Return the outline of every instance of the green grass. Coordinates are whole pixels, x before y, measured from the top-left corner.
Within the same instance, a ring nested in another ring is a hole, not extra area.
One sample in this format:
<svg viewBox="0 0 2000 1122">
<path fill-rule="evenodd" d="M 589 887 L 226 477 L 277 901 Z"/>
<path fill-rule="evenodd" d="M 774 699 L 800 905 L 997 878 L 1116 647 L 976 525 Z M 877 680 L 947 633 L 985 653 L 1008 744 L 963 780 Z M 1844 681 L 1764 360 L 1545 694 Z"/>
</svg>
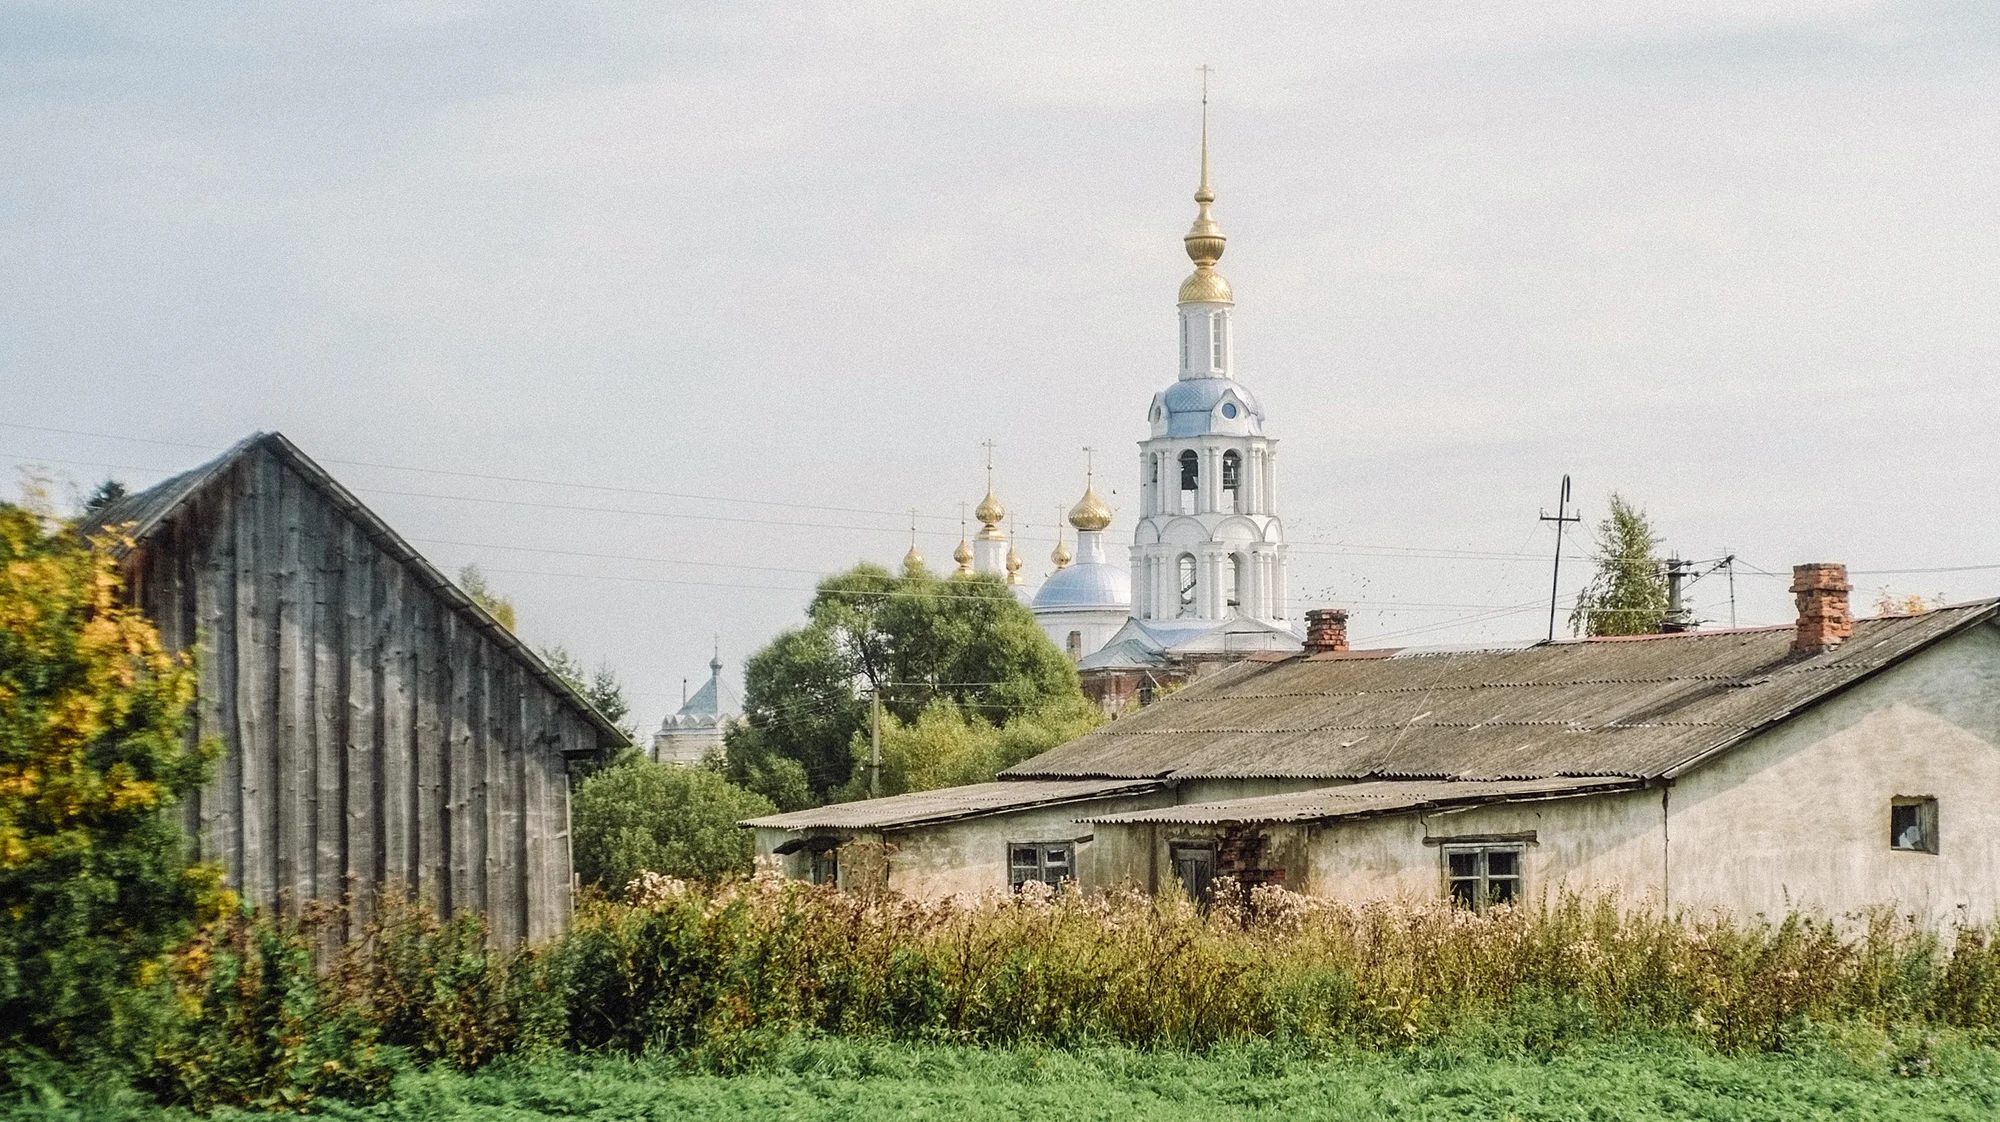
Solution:
<svg viewBox="0 0 2000 1122">
<path fill-rule="evenodd" d="M 551 1119 L 699 1122 L 710 1119 L 1079 1120 L 1341 1119 L 1702 1120 L 1883 1119 L 1907 1122 L 2000 1118 L 2000 1051 L 1948 1038 L 1891 1039 L 1868 1029 L 1816 1034 L 1787 1053 L 1725 1057 L 1679 1041 L 1626 1041 L 1578 1045 L 1547 1057 L 1487 1054 L 1476 1044 L 1305 1057 L 1250 1045 L 1202 1056 L 1111 1048 L 1074 1051 L 985 1049 L 845 1041 L 789 1041 L 742 1074 L 693 1074 L 676 1061 L 564 1057 L 538 1061 L 504 1060 L 475 1075 L 412 1071 L 399 1076 L 395 1100 L 371 1108 L 322 1103 L 327 1118 L 505 1122 Z M 124 1102 L 17 1105 L 6 1118 L 160 1122 L 193 1116 Z"/>
</svg>

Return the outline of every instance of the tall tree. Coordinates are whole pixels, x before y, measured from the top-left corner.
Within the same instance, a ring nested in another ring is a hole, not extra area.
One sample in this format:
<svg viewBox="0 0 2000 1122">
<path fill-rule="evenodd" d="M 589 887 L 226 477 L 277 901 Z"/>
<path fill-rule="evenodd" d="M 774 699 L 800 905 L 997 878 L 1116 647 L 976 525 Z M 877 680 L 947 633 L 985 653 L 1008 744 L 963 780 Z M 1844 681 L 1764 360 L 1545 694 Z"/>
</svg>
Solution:
<svg viewBox="0 0 2000 1122">
<path fill-rule="evenodd" d="M 869 697 L 878 693 L 890 717 L 913 726 L 928 707 L 943 701 L 996 727 L 1053 703 L 1081 697 L 1075 669 L 1003 583 L 988 577 L 942 579 L 923 573 L 895 575 L 877 566 L 863 565 L 820 582 L 805 626 L 782 634 L 746 663 L 744 719 L 727 736 L 727 754 L 732 777 L 785 807 L 798 793 L 776 788 L 802 771 L 806 797 L 820 801 L 853 778 L 853 739 L 867 728 Z"/>
<path fill-rule="evenodd" d="M 1610 497 L 1610 512 L 1598 527 L 1596 541 L 1596 569 L 1591 581 L 1581 593 L 1569 621 L 1574 635 L 1605 636 L 1653 634 L 1660 631 L 1668 603 L 1668 590 L 1664 565 L 1656 553 L 1662 540 L 1652 527 L 1645 511 L 1614 492 Z"/>
<path fill-rule="evenodd" d="M 552 671 L 589 702 L 608 720 L 636 739 L 636 729 L 623 723 L 630 712 L 630 705 L 624 694 L 622 682 L 608 662 L 600 662 L 594 670 L 587 671 L 580 659 L 560 644 L 541 648 L 539 654 Z"/>
<path fill-rule="evenodd" d="M 468 564 L 459 571 L 458 586 L 476 603 L 497 621 L 511 631 L 516 630 L 516 614 L 512 601 L 491 587 L 477 564 Z"/>
</svg>

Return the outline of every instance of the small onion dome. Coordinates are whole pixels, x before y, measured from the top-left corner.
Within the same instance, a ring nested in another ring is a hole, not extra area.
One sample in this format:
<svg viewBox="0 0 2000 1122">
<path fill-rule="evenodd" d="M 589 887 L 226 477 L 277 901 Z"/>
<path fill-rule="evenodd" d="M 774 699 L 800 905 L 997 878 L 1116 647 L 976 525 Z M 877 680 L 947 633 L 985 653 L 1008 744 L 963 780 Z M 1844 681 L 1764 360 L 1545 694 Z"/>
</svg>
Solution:
<svg viewBox="0 0 2000 1122">
<path fill-rule="evenodd" d="M 1024 565 L 1024 561 L 1016 550 L 1011 545 L 1005 560 L 1005 567 L 1007 574 L 1007 583 L 1011 585 L 1018 585 L 1022 583 L 1020 572 Z"/>
<path fill-rule="evenodd" d="M 1069 511 L 1068 522 L 1079 531 L 1102 531 L 1110 525 L 1113 519 L 1113 513 L 1095 494 L 1093 486 L 1087 486 L 1085 495 Z"/>
<path fill-rule="evenodd" d="M 979 535 L 983 538 L 991 538 L 999 536 L 998 525 L 1005 517 L 1006 513 L 1003 506 L 989 488 L 988 493 L 975 509 L 974 515 L 984 525 Z"/>
<path fill-rule="evenodd" d="M 974 554 L 969 542 L 962 538 L 952 555 L 958 567 L 956 571 L 957 575 L 973 575 L 972 564 Z"/>
<path fill-rule="evenodd" d="M 902 564 L 906 573 L 914 574 L 922 571 L 927 567 L 924 558 L 913 543 L 902 559 Z"/>
<path fill-rule="evenodd" d="M 1074 559 L 1074 555 L 1067 543 L 1059 539 L 1051 554 L 1051 560 L 1059 570 L 1066 568 Z"/>
</svg>

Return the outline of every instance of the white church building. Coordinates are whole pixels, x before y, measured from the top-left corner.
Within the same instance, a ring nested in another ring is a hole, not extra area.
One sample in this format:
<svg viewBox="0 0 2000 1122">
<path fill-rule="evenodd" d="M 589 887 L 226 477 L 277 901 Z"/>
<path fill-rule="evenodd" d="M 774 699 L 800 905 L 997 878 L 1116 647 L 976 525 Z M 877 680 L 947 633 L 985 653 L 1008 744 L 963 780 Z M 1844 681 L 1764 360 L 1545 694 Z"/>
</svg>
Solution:
<svg viewBox="0 0 2000 1122">
<path fill-rule="evenodd" d="M 955 576 L 986 575 L 1005 581 L 1031 608 L 1049 638 L 1078 664 L 1087 692 L 1112 712 L 1149 700 L 1153 691 L 1254 653 L 1299 651 L 1305 634 L 1289 603 L 1287 550 L 1278 505 L 1277 441 L 1266 434 L 1266 414 L 1254 394 L 1237 377 L 1234 356 L 1232 288 L 1216 269 L 1227 241 L 1213 215 L 1206 122 L 1204 118 L 1196 218 L 1183 243 L 1194 268 L 1178 290 L 1178 377 L 1147 406 L 1148 436 L 1139 443 L 1139 505 L 1127 566 L 1114 562 L 1104 539 L 1115 516 L 1090 483 L 1067 517 L 1078 538 L 1074 553 L 1060 539 L 1051 557 L 1056 569 L 1030 597 L 1022 579 L 1023 562 L 1001 527 L 1007 513 L 995 494 L 989 449 L 986 494 L 974 512 L 981 528 L 961 540 L 953 554 Z M 913 543 L 904 567 L 914 570 L 924 564 Z"/>
</svg>

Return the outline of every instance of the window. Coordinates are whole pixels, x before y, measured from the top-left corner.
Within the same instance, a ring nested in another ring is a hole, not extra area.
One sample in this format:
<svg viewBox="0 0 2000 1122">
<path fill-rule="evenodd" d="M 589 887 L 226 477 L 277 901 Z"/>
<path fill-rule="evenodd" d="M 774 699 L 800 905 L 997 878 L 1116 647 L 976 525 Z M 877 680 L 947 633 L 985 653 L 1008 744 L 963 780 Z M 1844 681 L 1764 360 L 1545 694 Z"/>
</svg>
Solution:
<svg viewBox="0 0 2000 1122">
<path fill-rule="evenodd" d="M 1204 844 L 1174 844 L 1170 847 L 1170 859 L 1176 877 L 1188 898 L 1206 906 L 1212 901 L 1216 851 L 1213 846 Z"/>
<path fill-rule="evenodd" d="M 1068 633 L 1066 643 L 1066 651 L 1073 662 L 1081 659 L 1082 655 L 1082 632 L 1078 630 L 1073 630 Z"/>
<path fill-rule="evenodd" d="M 1196 564 L 1195 559 L 1191 554 L 1182 554 L 1178 559 L 1178 595 L 1177 614 L 1181 616 L 1192 616 L 1197 611 L 1195 606 L 1197 586 Z"/>
<path fill-rule="evenodd" d="M 1517 903 L 1521 898 L 1522 882 L 1523 849 L 1518 846 L 1498 847 L 1447 847 L 1443 850 L 1447 891 L 1456 903 L 1480 912 L 1492 905 Z"/>
<path fill-rule="evenodd" d="M 811 853 L 808 873 L 810 882 L 817 885 L 838 885 L 838 848 L 817 849 Z"/>
<path fill-rule="evenodd" d="M 1225 355 L 1226 351 L 1225 334 L 1227 319 L 1226 313 L 1217 310 L 1210 315 L 1211 367 L 1213 371 L 1219 372 L 1225 369 Z"/>
<path fill-rule="evenodd" d="M 1221 484 L 1224 491 L 1223 509 L 1231 511 L 1240 510 L 1238 500 L 1241 478 L 1241 458 L 1238 452 L 1231 450 L 1224 453 L 1222 459 Z"/>
<path fill-rule="evenodd" d="M 1074 878 L 1075 846 L 1074 842 L 1027 842 L 1009 844 L 1009 865 L 1010 887 L 1017 890 L 1025 883 L 1039 882 L 1054 886 Z"/>
<path fill-rule="evenodd" d="M 1239 410 L 1235 403 L 1231 402 L 1227 402 L 1222 405 L 1221 411 L 1224 418 L 1233 420 L 1239 416 Z"/>
<path fill-rule="evenodd" d="M 1890 811 L 1891 847 L 1896 850 L 1936 854 L 1938 850 L 1938 815 L 1937 800 L 1933 797 L 1898 797 L 1892 799 Z"/>
<path fill-rule="evenodd" d="M 1193 491 L 1198 489 L 1200 471 L 1198 454 L 1193 450 L 1185 450 L 1178 457 L 1180 469 L 1180 489 L 1184 491 Z"/>
<path fill-rule="evenodd" d="M 1242 553 L 1231 554 L 1229 562 L 1224 569 L 1225 584 L 1224 589 L 1225 606 L 1233 609 L 1241 606 L 1245 577 L 1246 559 Z"/>
</svg>

